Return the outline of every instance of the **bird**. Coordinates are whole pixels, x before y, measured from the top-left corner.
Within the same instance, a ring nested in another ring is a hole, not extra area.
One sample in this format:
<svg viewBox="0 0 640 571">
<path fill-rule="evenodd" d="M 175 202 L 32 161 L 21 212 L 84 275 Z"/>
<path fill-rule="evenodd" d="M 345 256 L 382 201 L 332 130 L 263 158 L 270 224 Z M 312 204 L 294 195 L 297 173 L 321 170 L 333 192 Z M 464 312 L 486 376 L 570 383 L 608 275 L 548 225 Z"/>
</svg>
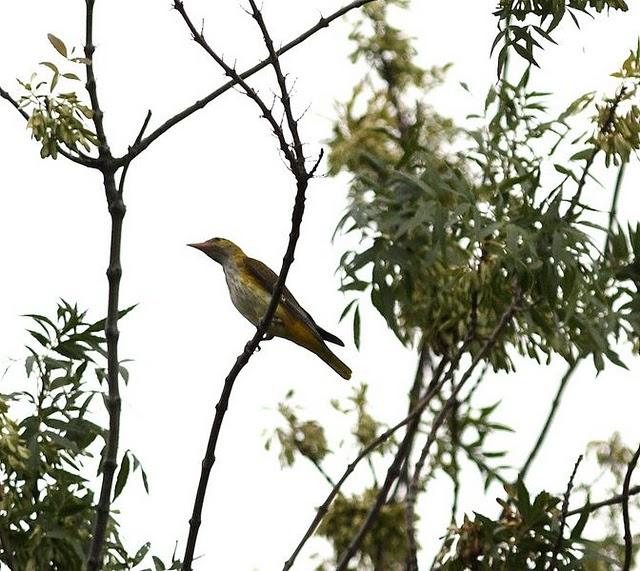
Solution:
<svg viewBox="0 0 640 571">
<path fill-rule="evenodd" d="M 231 300 L 238 311 L 250 322 L 257 327 L 267 310 L 278 278 L 277 274 L 261 261 L 247 256 L 241 248 L 228 239 L 216 237 L 200 243 L 191 243 L 186 245 L 201 251 L 210 258 L 222 265 Z M 344 379 L 350 379 L 352 373 L 350 368 L 331 351 L 326 342 L 344 346 L 343 342 L 336 336 L 320 327 L 311 316 L 298 302 L 288 289 L 284 287 L 277 309 L 267 331 L 266 340 L 275 336 L 284 338 L 314 353 Z"/>
</svg>

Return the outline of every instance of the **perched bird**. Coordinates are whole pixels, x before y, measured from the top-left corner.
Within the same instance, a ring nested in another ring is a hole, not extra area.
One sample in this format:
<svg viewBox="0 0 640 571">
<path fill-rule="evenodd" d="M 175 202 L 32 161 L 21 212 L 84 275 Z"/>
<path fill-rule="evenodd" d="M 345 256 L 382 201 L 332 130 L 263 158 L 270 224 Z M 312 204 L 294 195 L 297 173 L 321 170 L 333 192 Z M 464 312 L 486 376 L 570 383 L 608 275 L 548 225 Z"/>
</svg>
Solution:
<svg viewBox="0 0 640 571">
<path fill-rule="evenodd" d="M 224 238 L 213 238 L 207 241 L 188 245 L 203 252 L 209 257 L 222 265 L 232 302 L 240 313 L 256 327 L 265 314 L 273 293 L 278 276 L 270 268 L 260 261 L 249 257 L 234 243 Z M 348 380 L 351 376 L 351 369 L 330 350 L 325 341 L 344 346 L 343 342 L 337 337 L 318 326 L 308 312 L 304 310 L 285 286 L 273 319 L 267 331 L 268 337 L 277 336 L 290 340 L 316 354 L 342 377 Z"/>
</svg>

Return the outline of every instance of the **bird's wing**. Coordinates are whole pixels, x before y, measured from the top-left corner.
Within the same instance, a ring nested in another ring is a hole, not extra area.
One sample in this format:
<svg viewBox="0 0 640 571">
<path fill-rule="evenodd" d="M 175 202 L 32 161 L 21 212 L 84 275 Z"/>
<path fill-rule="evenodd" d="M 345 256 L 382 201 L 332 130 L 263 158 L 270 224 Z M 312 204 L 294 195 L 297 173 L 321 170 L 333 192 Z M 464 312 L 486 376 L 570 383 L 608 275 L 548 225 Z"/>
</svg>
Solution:
<svg viewBox="0 0 640 571">
<path fill-rule="evenodd" d="M 322 338 L 328 341 L 344 346 L 344 343 L 334 335 L 319 327 L 309 313 L 305 310 L 302 307 L 291 293 L 285 285 L 282 293 L 281 302 L 288 310 L 312 328 Z M 249 272 L 269 293 L 273 293 L 278 276 L 269 267 L 259 260 L 247 257 L 246 260 L 246 267 Z"/>
</svg>

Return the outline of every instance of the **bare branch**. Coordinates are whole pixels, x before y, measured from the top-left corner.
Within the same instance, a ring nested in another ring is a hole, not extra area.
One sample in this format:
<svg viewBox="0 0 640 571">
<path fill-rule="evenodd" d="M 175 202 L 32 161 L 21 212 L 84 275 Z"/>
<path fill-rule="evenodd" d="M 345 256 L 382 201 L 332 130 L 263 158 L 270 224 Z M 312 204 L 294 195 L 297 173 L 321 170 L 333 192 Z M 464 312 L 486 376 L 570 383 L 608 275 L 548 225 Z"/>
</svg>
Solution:
<svg viewBox="0 0 640 571">
<path fill-rule="evenodd" d="M 629 502 L 631 477 L 640 457 L 640 445 L 628 465 L 623 485 L 622 498 L 622 507 L 624 528 L 625 556 L 622 571 L 630 571 L 633 557 L 633 537 L 631 531 L 629 511 Z"/>
<path fill-rule="evenodd" d="M 180 14 L 190 31 L 194 40 L 205 50 L 224 71 L 227 76 L 231 78 L 234 83 L 239 85 L 247 96 L 254 101 L 259 108 L 263 116 L 269 123 L 278 141 L 280 147 L 297 179 L 299 173 L 302 178 L 305 174 L 301 169 L 297 162 L 300 158 L 297 152 L 303 152 L 296 147 L 292 150 L 287 141 L 281 125 L 275 118 L 270 107 L 266 105 L 254 89 L 250 87 L 242 77 L 217 54 L 206 40 L 202 34 L 195 26 L 184 8 L 184 3 L 180 0 L 174 0 L 174 7 Z"/>
<path fill-rule="evenodd" d="M 99 156 L 103 158 L 111 155 L 110 152 L 103 122 L 103 113 L 100 107 L 94 70 L 93 59 L 95 51 L 95 47 L 93 43 L 93 13 L 95 0 L 86 0 L 85 35 L 85 44 L 84 51 L 87 62 L 85 65 L 87 78 L 86 88 L 90 98 L 91 105 L 93 112 L 93 120 L 99 145 Z"/>
<path fill-rule="evenodd" d="M 293 211 L 288 245 L 270 303 L 253 336 L 227 376 L 216 410 L 204 459 L 189 527 L 189 532 L 183 562 L 183 571 L 191 571 L 197 537 L 201 523 L 203 506 L 209 479 L 215 460 L 215 450 L 235 380 L 263 339 L 274 316 L 281 297 L 289 270 L 294 260 L 295 249 L 300 233 L 300 228 L 304 212 L 307 187 L 323 155 L 322 151 L 311 172 L 307 171 L 303 149 L 295 123 L 289 126 L 294 143 L 290 145 L 281 124 L 275 119 L 272 110 L 235 70 L 224 61 L 207 42 L 202 33 L 195 26 L 187 13 L 181 0 L 174 0 L 174 7 L 181 15 L 196 42 L 207 52 L 232 80 L 232 85 L 238 84 L 248 97 L 254 101 L 269 124 L 296 180 L 297 191 Z M 291 100 L 286 90 L 286 85 L 282 85 L 283 94 L 282 103 L 287 117 L 292 117 Z M 270 63 L 282 73 L 276 55 L 272 53 Z"/>
<path fill-rule="evenodd" d="M 417 571 L 417 546 L 413 522 L 415 518 L 415 505 L 420 484 L 422 471 L 431 446 L 435 440 L 439 428 L 456 402 L 458 395 L 480 362 L 484 359 L 497 343 L 499 337 L 511 320 L 518 307 L 521 297 L 520 289 L 516 288 L 512 297 L 511 303 L 503 313 L 498 323 L 480 350 L 473 358 L 469 367 L 455 386 L 446 402 L 433 421 L 429 435 L 416 464 L 414 470 L 407 494 L 405 515 L 407 523 L 411 522 L 407 529 L 410 557 L 408 564 L 408 571 Z M 450 369 L 447 375 L 451 380 L 453 378 L 454 370 Z M 468 335 L 467 341 L 471 343 L 472 335 Z M 469 331 L 474 331 L 476 326 L 472 325 Z M 472 322 L 478 318 L 472 316 Z M 460 359 L 460 353 L 456 360 Z"/>
<path fill-rule="evenodd" d="M 170 118 L 152 132 L 137 145 L 132 148 L 127 155 L 130 161 L 147 148 L 162 135 L 179 123 L 201 109 L 236 85 L 235 81 L 231 80 Z M 279 57 L 302 43 L 315 34 L 346 14 L 365 5 L 379 0 L 355 0 L 326 17 L 321 17 L 316 24 L 280 48 L 276 53 Z M 272 59 L 268 58 L 258 63 L 252 67 L 238 74 L 242 79 L 246 79 L 270 65 Z M 124 163 L 125 157 L 122 157 L 116 160 L 119 167 Z"/>
<path fill-rule="evenodd" d="M 119 337 L 118 322 L 119 293 L 122 270 L 120 257 L 123 221 L 126 210 L 121 194 L 117 191 L 114 174 L 111 170 L 103 172 L 105 191 L 107 195 L 111 220 L 110 256 L 107 274 L 109 286 L 107 316 L 105 327 L 105 335 L 107 343 L 107 372 L 108 394 L 106 401 L 109 417 L 109 428 L 106 440 L 106 449 L 102 466 L 102 481 L 100 495 L 96 509 L 96 519 L 87 566 L 88 571 L 99 571 L 102 567 L 102 553 L 110 511 L 112 486 L 117 465 L 117 456 L 119 441 L 121 401 L 119 389 L 119 375 L 118 342 Z"/>
<path fill-rule="evenodd" d="M 561 380 L 544 424 L 536 442 L 533 447 L 519 474 L 519 479 L 524 479 L 542 446 L 557 412 L 565 389 L 581 360 L 578 358 L 570 365 Z"/>
<path fill-rule="evenodd" d="M 568 511 L 569 501 L 575 478 L 577 471 L 583 459 L 583 455 L 580 455 L 575 464 L 564 495 L 561 514 L 560 524 L 557 538 L 553 549 L 549 571 L 555 571 L 557 564 L 557 559 L 561 548 L 566 520 L 568 516 Z"/>
<path fill-rule="evenodd" d="M 591 512 L 595 511 L 603 507 L 619 504 L 634 495 L 640 494 L 640 486 L 634 486 L 629 489 L 628 495 L 617 495 L 605 500 L 593 503 L 587 503 L 581 507 L 566 512 L 568 517 L 581 514 L 586 511 Z"/>
<path fill-rule="evenodd" d="M 148 126 L 149 122 L 151 118 L 152 114 L 150 109 L 147 114 L 139 132 L 135 140 L 134 145 L 140 142 L 145 131 Z M 128 171 L 131 161 L 127 160 L 123 167 L 123 171 L 120 177 L 118 194 L 122 195 L 124 188 L 124 184 Z M 128 148 L 131 149 L 131 146 Z"/>
<path fill-rule="evenodd" d="M 118 356 L 119 328 L 118 330 L 120 284 L 122 275 L 121 254 L 122 230 L 126 209 L 122 194 L 124 180 L 121 179 L 121 187 L 119 192 L 115 180 L 115 168 L 103 124 L 103 114 L 99 103 L 93 63 L 95 48 L 93 44 L 93 13 L 95 0 L 86 0 L 85 33 L 85 48 L 87 81 L 86 86 L 90 98 L 98 145 L 99 156 L 97 164 L 103 176 L 103 181 L 111 223 L 109 265 L 107 270 L 108 288 L 108 303 L 105 327 L 105 336 L 107 344 L 107 372 L 108 394 L 106 401 L 109 418 L 109 428 L 106 438 L 106 444 L 102 467 L 102 480 L 99 498 L 96 508 L 96 518 L 87 561 L 87 571 L 100 571 L 103 565 L 103 558 L 102 554 L 110 513 L 113 483 L 116 469 L 120 432 L 121 399 L 119 388 L 119 380 L 120 370 Z"/>
<path fill-rule="evenodd" d="M 252 11 L 252 16 L 256 21 L 261 31 L 265 45 L 269 53 L 269 60 L 274 70 L 278 83 L 280 91 L 282 104 L 284 108 L 288 126 L 290 132 L 293 140 L 293 147 L 298 159 L 303 159 L 303 154 L 302 143 L 299 135 L 297 123 L 294 117 L 291 105 L 290 96 L 286 84 L 286 80 L 279 62 L 279 58 L 261 12 L 258 8 L 254 0 L 249 0 Z"/>
</svg>

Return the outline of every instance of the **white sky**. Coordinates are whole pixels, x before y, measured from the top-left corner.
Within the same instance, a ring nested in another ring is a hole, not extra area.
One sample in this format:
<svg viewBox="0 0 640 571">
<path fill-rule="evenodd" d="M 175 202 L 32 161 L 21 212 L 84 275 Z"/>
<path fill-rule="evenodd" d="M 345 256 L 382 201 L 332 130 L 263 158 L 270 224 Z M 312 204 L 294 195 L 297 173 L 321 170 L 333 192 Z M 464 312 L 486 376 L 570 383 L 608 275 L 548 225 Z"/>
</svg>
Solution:
<svg viewBox="0 0 640 571">
<path fill-rule="evenodd" d="M 128 208 L 124 231 L 122 305 L 141 304 L 121 325 L 121 357 L 132 358 L 130 386 L 124 389 L 121 450 L 133 449 L 150 475 L 150 497 L 134 484 L 116 503 L 131 550 L 150 538 L 155 553 L 167 559 L 177 539 L 182 546 L 213 412 L 225 375 L 254 330 L 230 304 L 220 268 L 184 243 L 226 235 L 277 270 L 286 245 L 294 188 L 265 125 L 251 101 L 232 91 L 167 134 L 130 167 L 125 199 Z M 276 423 L 275 406 L 290 387 L 308 415 L 326 420 L 333 443 L 344 437 L 349 428 L 330 412 L 329 399 L 350 395 L 350 387 L 312 354 L 277 340 L 265 345 L 239 377 L 224 425 L 206 503 L 197 552 L 204 555 L 198 568 L 280 569 L 328 491 L 326 482 L 307 464 L 281 472 L 275 453 L 264 451 L 262 431 Z M 98 175 L 64 161 L 39 160 L 37 144 L 29 139 L 23 121 L 7 103 L 0 100 L 0 265 L 4 270 L 0 312 L 0 365 L 24 355 L 24 313 L 51 313 L 59 296 L 77 302 L 97 319 L 105 315 L 109 221 Z M 120 155 L 132 141 L 148 108 L 153 110 L 151 128 L 222 83 L 221 73 L 192 41 L 169 1 L 96 2 L 97 79 L 112 149 Z M 336 324 L 345 302 L 334 273 L 344 242 L 331 245 L 330 236 L 343 209 L 348 177 L 315 180 L 310 188 L 302 234 L 288 285 L 321 325 L 345 338 L 348 346 L 338 354 L 355 370 L 352 383 L 369 382 L 373 413 L 391 424 L 405 414 L 405 393 L 413 375 L 415 355 L 401 347 L 372 309 L 364 313 L 362 351 L 353 348 L 349 323 Z M 481 109 L 486 90 L 495 77 L 495 62 L 488 57 L 495 30 L 492 1 L 417 2 L 401 25 L 417 38 L 420 62 L 426 65 L 454 62 L 450 85 L 432 98 L 439 110 L 458 119 Z M 613 430 L 621 430 L 630 446 L 637 442 L 638 363 L 630 372 L 612 368 L 596 380 L 590 365 L 584 365 L 570 386 L 547 447 L 531 472 L 531 488 L 561 492 L 576 458 L 590 439 L 607 439 Z M 611 84 L 607 77 L 626 56 L 639 34 L 637 5 L 629 13 L 585 22 L 580 34 L 568 20 L 555 34 L 560 46 L 549 46 L 539 58 L 543 71 L 534 78 L 542 90 L 556 91 L 559 108 L 585 91 Z M 336 101 L 345 99 L 359 76 L 347 59 L 349 26 L 343 23 L 322 32 L 283 59 L 286 70 L 296 79 L 295 108 L 310 108 L 301 124 L 303 138 L 315 152 L 330 133 Z M 15 77 L 27 78 L 41 60 L 59 61 L 45 37 L 51 31 L 71 46 L 82 44 L 84 3 L 22 1 L 3 4 L 0 15 L 0 85 L 16 94 Z M 514 376 L 488 379 L 480 396 L 488 403 L 503 399 L 498 418 L 517 430 L 498 444 L 513 447 L 515 466 L 525 457 L 545 415 L 563 366 L 537 367 L 527 361 Z M 253 23 L 234 0 L 215 3 L 187 0 L 186 5 L 195 22 L 206 17 L 206 37 L 226 58 L 244 68 L 265 55 Z M 265 0 L 265 16 L 277 40 L 287 41 L 342 4 L 338 1 Z M 451 487 L 443 480 L 423 499 L 420 541 L 426 547 L 445 531 Z M 477 475 L 470 469 L 461 509 L 495 514 L 496 488 L 484 495 Z M 637 166 L 629 168 L 619 210 L 637 220 L 639 170 Z M 354 451 L 338 452 L 327 462 L 330 474 L 339 475 Z M 251 82 L 268 94 L 273 80 L 266 70 Z M 311 541 L 297 567 L 311 569 L 309 556 L 323 544 Z M 363 466 L 346 487 L 355 490 L 368 478 Z M 606 205 L 612 177 L 606 174 L 607 190 L 592 199 Z M 470 97 L 456 83 L 465 80 L 475 95 Z"/>
</svg>

